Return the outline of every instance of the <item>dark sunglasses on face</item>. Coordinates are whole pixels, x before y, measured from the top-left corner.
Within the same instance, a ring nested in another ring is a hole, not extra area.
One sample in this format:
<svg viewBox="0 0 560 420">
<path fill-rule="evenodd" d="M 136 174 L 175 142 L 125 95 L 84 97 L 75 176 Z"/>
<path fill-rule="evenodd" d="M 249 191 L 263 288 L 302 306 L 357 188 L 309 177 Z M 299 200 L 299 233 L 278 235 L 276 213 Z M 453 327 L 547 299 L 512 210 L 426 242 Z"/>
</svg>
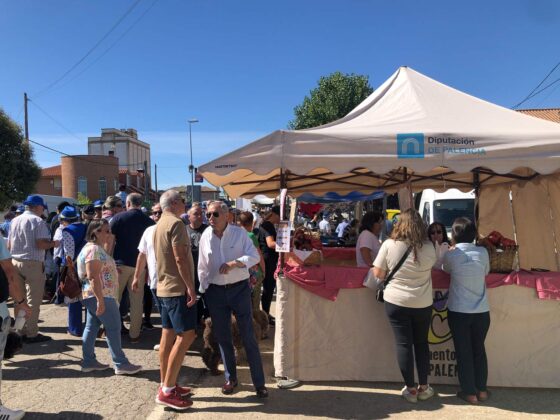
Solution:
<svg viewBox="0 0 560 420">
<path fill-rule="evenodd" d="M 212 216 L 215 218 L 218 218 L 220 215 L 220 213 L 216 211 L 212 212 L 208 212 L 207 211 L 206 216 L 208 219 Z"/>
<path fill-rule="evenodd" d="M 154 211 L 153 214 L 156 215 L 162 215 L 162 211 Z"/>
</svg>

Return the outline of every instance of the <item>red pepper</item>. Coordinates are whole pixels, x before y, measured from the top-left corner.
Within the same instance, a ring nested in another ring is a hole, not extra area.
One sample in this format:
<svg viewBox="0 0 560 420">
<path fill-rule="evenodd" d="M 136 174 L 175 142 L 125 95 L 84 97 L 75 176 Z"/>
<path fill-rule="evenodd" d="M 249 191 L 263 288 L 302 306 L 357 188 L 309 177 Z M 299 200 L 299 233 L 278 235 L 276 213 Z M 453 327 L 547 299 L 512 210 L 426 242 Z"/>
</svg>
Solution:
<svg viewBox="0 0 560 420">
<path fill-rule="evenodd" d="M 499 245 L 501 240 L 503 237 L 500 233 L 496 231 L 492 231 L 487 237 L 487 238 L 493 245 L 497 246 Z"/>
</svg>

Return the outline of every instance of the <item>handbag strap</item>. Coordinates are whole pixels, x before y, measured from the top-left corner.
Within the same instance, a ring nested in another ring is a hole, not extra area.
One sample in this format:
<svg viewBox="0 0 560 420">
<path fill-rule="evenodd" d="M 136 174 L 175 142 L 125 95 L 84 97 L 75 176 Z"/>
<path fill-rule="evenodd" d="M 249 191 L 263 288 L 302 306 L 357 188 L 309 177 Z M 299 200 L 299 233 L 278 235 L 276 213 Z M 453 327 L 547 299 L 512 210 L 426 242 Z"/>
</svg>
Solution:
<svg viewBox="0 0 560 420">
<path fill-rule="evenodd" d="M 384 284 L 383 288 L 386 288 L 388 284 L 401 267 L 409 255 L 412 250 L 412 246 L 409 246 L 399 261 L 386 278 L 383 284 Z"/>
</svg>

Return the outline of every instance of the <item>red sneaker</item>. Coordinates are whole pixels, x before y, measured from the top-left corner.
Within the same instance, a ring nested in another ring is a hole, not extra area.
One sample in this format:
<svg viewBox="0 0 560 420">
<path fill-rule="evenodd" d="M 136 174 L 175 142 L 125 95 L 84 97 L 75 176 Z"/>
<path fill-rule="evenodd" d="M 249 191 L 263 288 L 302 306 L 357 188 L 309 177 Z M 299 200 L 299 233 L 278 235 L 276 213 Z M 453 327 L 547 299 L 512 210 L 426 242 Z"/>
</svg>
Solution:
<svg viewBox="0 0 560 420">
<path fill-rule="evenodd" d="M 192 394 L 192 389 L 189 387 L 183 387 L 176 384 L 175 389 L 181 397 L 186 397 Z"/>
<path fill-rule="evenodd" d="M 162 405 L 167 406 L 176 410 L 183 411 L 191 407 L 193 403 L 190 399 L 186 399 L 181 397 L 176 389 L 173 389 L 168 395 L 160 388 L 156 399 L 156 403 Z"/>
</svg>

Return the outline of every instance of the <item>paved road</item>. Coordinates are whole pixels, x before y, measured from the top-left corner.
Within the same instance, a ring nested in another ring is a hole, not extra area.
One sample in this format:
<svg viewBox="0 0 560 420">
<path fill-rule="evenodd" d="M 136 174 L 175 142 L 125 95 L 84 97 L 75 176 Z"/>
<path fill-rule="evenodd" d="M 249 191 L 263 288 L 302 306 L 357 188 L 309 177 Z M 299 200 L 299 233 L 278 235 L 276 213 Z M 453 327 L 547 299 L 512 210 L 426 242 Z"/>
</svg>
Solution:
<svg viewBox="0 0 560 420">
<path fill-rule="evenodd" d="M 181 373 L 183 383 L 196 386 L 193 407 L 188 413 L 179 414 L 156 405 L 154 399 L 159 377 L 157 353 L 151 349 L 159 339 L 159 329 L 145 333 L 141 344 L 131 344 L 125 339 L 123 344 L 127 355 L 133 363 L 141 363 L 145 368 L 144 373 L 131 377 L 117 377 L 110 371 L 82 374 L 79 369 L 81 358 L 81 341 L 65 333 L 67 309 L 45 304 L 41 312 L 41 331 L 56 339 L 49 343 L 29 345 L 12 360 L 4 362 L 2 387 L 2 399 L 8 407 L 25 409 L 28 413 L 27 419 L 194 419 L 300 418 L 311 419 L 317 418 L 374 419 L 386 418 L 409 419 L 465 419 L 482 417 L 492 419 L 543 418 L 560 418 L 560 390 L 494 389 L 492 401 L 477 407 L 467 406 L 454 396 L 455 388 L 448 386 L 435 387 L 440 395 L 430 401 L 413 405 L 407 403 L 398 396 L 400 385 L 372 383 L 312 383 L 293 390 L 281 390 L 275 387 L 272 368 L 272 338 L 260 342 L 271 396 L 264 402 L 255 398 L 246 367 L 240 369 L 240 388 L 233 396 L 223 396 L 219 391 L 223 378 L 209 375 L 204 368 L 198 352 L 202 343 L 198 339 L 185 360 Z M 105 341 L 97 340 L 98 360 L 108 364 L 110 360 Z"/>
</svg>

